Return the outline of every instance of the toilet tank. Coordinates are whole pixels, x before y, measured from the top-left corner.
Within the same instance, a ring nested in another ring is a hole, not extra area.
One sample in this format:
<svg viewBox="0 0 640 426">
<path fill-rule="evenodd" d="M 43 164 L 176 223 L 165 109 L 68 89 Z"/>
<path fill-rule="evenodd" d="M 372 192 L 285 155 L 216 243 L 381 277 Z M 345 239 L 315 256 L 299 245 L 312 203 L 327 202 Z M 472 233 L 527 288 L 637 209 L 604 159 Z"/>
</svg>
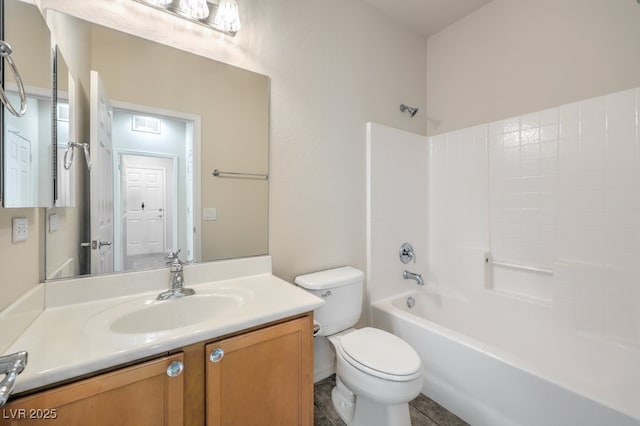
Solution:
<svg viewBox="0 0 640 426">
<path fill-rule="evenodd" d="M 319 297 L 323 298 L 325 304 L 314 311 L 314 319 L 320 326 L 319 335 L 328 336 L 352 327 L 360 318 L 362 307 L 364 273 L 356 268 L 348 266 L 312 273 L 296 277 L 295 283 L 299 286 Z"/>
</svg>

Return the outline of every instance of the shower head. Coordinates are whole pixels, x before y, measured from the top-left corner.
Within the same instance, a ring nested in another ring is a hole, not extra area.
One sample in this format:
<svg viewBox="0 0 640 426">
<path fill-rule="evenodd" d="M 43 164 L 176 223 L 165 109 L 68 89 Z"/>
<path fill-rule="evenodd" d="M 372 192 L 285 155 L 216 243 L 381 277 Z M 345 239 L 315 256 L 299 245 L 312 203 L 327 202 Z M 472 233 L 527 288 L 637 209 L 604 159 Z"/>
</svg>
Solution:
<svg viewBox="0 0 640 426">
<path fill-rule="evenodd" d="M 420 108 L 415 107 L 411 107 L 404 104 L 401 104 L 400 107 L 400 111 L 405 112 L 409 112 L 410 116 L 413 117 L 415 116 L 419 109 Z"/>
</svg>

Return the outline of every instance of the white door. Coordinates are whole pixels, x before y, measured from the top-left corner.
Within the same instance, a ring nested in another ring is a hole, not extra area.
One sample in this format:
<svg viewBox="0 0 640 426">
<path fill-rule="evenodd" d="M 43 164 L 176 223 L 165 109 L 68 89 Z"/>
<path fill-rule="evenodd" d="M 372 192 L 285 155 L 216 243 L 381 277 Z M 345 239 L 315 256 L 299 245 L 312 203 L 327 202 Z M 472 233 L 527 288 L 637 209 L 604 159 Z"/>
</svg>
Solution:
<svg viewBox="0 0 640 426">
<path fill-rule="evenodd" d="M 123 180 L 122 186 L 123 197 L 125 201 L 124 225 L 126 238 L 126 256 L 160 253 L 167 251 L 167 190 L 168 170 L 172 165 L 171 160 L 149 157 L 130 155 L 123 155 L 121 171 Z"/>
<path fill-rule="evenodd" d="M 112 137 L 112 124 L 113 112 L 111 104 L 104 87 L 97 72 L 91 70 L 90 147 L 91 165 L 90 180 L 91 254 L 91 273 L 114 272 L 114 257 L 113 252 L 114 230 L 113 160 Z"/>
<path fill-rule="evenodd" d="M 11 128 L 7 127 L 5 134 L 5 166 L 6 170 L 5 199 L 5 207 L 22 206 L 28 206 L 33 202 L 32 197 L 32 161 L 31 142 L 26 138 L 20 135 L 20 132 Z"/>
</svg>

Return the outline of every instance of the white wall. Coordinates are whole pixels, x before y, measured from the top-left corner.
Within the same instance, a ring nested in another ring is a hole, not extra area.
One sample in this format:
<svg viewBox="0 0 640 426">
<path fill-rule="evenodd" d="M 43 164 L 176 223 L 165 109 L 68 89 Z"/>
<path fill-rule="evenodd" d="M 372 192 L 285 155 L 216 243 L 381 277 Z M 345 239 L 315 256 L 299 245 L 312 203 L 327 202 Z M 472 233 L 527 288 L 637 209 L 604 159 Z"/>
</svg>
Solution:
<svg viewBox="0 0 640 426">
<path fill-rule="evenodd" d="M 436 134 L 514 116 L 638 86 L 640 82 L 640 59 L 637 42 L 640 38 L 640 6 L 633 0 L 494 0 L 487 5 L 428 39 L 427 99 L 430 135 Z"/>
</svg>

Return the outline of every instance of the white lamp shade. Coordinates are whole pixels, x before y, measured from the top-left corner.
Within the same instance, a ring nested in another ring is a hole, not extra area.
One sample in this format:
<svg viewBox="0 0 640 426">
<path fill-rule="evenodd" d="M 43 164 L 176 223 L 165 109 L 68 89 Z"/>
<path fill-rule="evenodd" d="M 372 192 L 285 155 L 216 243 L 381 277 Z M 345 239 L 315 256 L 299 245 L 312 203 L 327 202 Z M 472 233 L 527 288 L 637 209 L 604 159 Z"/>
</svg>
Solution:
<svg viewBox="0 0 640 426">
<path fill-rule="evenodd" d="M 206 0 L 180 0 L 180 9 L 186 14 L 192 18 L 197 19 L 206 19 L 209 15 L 209 9 Z"/>
<path fill-rule="evenodd" d="M 234 0 L 220 0 L 217 13 L 214 20 L 213 25 L 218 29 L 225 32 L 234 33 L 238 32 L 241 28 L 237 2 Z"/>
</svg>

